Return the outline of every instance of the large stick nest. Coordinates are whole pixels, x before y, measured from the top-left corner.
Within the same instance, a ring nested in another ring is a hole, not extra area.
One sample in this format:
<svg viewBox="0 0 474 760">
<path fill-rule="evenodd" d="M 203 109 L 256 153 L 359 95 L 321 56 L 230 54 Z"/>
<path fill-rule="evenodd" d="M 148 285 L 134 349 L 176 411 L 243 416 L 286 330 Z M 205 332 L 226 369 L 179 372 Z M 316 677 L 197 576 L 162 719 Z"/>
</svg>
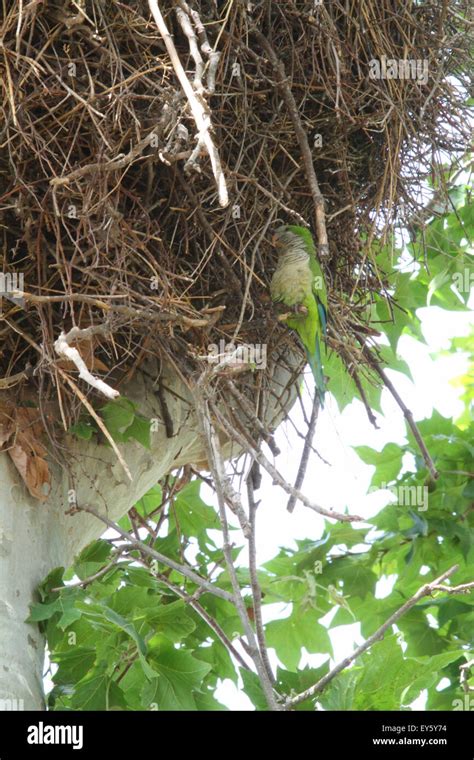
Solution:
<svg viewBox="0 0 474 760">
<path fill-rule="evenodd" d="M 235 343 L 266 344 L 272 357 L 285 342 L 297 342 L 275 318 L 267 290 L 276 260 L 270 237 L 274 223 L 308 223 L 313 227 L 315 203 L 293 121 L 281 94 L 286 82 L 294 98 L 324 200 L 329 249 L 323 261 L 333 307 L 331 348 L 346 352 L 361 339 L 371 294 L 385 292 L 387 283 L 363 244 L 391 230 L 401 210 L 412 223 L 423 207 L 418 188 L 446 152 L 464 151 L 468 138 L 463 106 L 466 96 L 463 74 L 468 48 L 467 1 L 333 0 L 326 2 L 192 2 L 190 9 L 198 12 L 212 49 L 219 52 L 214 92 L 203 92 L 211 113 L 213 139 L 221 159 L 230 197 L 229 206 L 220 208 L 209 156 L 204 151 L 196 158 L 196 125 L 147 2 L 33 0 L 28 3 L 2 1 L 1 31 L 0 223 L 3 273 L 23 274 L 24 303 L 2 299 L 0 390 L 54 392 L 61 385 L 63 413 L 71 420 L 79 405 L 64 380 L 64 371 L 74 377 L 75 369 L 54 354 L 54 340 L 72 327 L 104 326 L 84 352 L 91 370 L 116 387 L 150 355 L 172 364 L 185 380 L 202 372 L 210 344 Z M 428 61 L 428 80 L 371 78 L 371 61 L 386 59 Z M 195 62 L 175 7 L 187 5 L 163 3 L 161 9 L 190 82 L 195 78 Z M 249 393 L 261 378 L 261 373 L 249 371 L 238 377 Z M 205 39 L 192 14 L 186 15 L 201 44 Z M 261 33 L 269 41 L 280 68 L 262 43 Z M 92 390 L 79 380 L 83 392 Z"/>
</svg>

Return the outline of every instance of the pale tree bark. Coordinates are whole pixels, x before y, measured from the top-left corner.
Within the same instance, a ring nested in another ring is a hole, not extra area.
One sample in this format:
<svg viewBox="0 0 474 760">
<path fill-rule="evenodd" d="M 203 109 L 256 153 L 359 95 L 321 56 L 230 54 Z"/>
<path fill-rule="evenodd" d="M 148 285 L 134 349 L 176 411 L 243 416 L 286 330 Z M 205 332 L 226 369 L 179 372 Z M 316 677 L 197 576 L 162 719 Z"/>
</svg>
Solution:
<svg viewBox="0 0 474 760">
<path fill-rule="evenodd" d="M 40 503 L 29 495 L 7 453 L 0 454 L 0 709 L 27 709 L 40 710 L 44 708 L 43 681 L 44 642 L 37 626 L 25 622 L 38 585 L 53 568 L 70 566 L 76 556 L 85 546 L 104 532 L 103 523 L 91 514 L 78 511 L 71 514 L 68 493 L 74 487 L 78 507 L 90 507 L 115 521 L 125 514 L 149 489 L 174 468 L 204 459 L 203 447 L 196 420 L 192 396 L 186 386 L 170 375 L 164 379 L 167 409 L 173 422 L 173 437 L 167 437 L 164 425 L 161 421 L 152 437 L 151 451 L 134 442 L 119 446 L 133 477 L 131 483 L 112 449 L 94 442 L 78 441 L 69 436 L 67 444 L 68 469 L 62 468 L 51 460 L 52 490 L 46 503 Z M 274 428 L 294 401 L 295 395 L 288 371 L 280 365 L 275 371 L 272 388 L 268 389 L 266 403 L 268 424 Z M 121 390 L 124 395 L 137 403 L 141 413 L 151 419 L 162 420 L 162 409 L 150 380 L 138 372 L 130 384 Z M 223 446 L 227 457 L 238 452 Z"/>
</svg>

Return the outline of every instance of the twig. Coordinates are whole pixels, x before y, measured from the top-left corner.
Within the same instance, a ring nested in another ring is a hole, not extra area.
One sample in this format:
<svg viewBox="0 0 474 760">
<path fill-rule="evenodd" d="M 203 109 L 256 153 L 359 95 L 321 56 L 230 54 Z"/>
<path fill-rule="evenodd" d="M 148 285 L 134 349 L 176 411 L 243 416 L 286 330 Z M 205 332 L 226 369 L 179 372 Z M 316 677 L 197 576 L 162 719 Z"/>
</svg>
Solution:
<svg viewBox="0 0 474 760">
<path fill-rule="evenodd" d="M 117 446 L 117 445 L 104 423 L 88 400 L 76 384 L 61 367 L 55 365 L 55 369 L 63 378 L 67 382 L 83 404 L 109 442 L 125 472 L 131 482 L 133 479 L 131 473 L 125 460 Z"/>
<path fill-rule="evenodd" d="M 367 359 L 370 365 L 377 373 L 400 407 L 418 445 L 426 465 L 433 480 L 439 479 L 439 474 L 430 455 L 419 430 L 414 420 L 412 412 L 407 407 L 395 388 L 393 384 L 387 376 L 385 372 L 374 358 L 366 346 L 361 342 L 363 354 Z"/>
<path fill-rule="evenodd" d="M 188 15 L 193 20 L 199 40 L 202 52 L 208 57 L 209 61 L 208 69 L 206 79 L 206 88 L 208 93 L 211 94 L 215 91 L 215 83 L 217 68 L 220 58 L 220 52 L 212 49 L 208 41 L 206 30 L 197 11 L 189 7 L 188 3 L 183 0 L 178 0 L 178 4 Z"/>
<path fill-rule="evenodd" d="M 132 318 L 144 318 L 148 320 L 161 321 L 167 321 L 180 323 L 186 327 L 204 327 L 208 326 L 211 320 L 193 318 L 178 314 L 173 314 L 168 311 L 162 309 L 159 303 L 160 310 L 137 309 L 132 307 L 113 303 L 107 303 L 104 299 L 115 299 L 128 298 L 131 296 L 122 294 L 113 296 L 105 295 L 98 297 L 75 293 L 66 293 L 63 295 L 52 296 L 38 295 L 21 291 L 21 297 L 32 303 L 62 303 L 70 301 L 72 302 L 87 303 L 102 309 L 107 312 L 116 312 Z M 20 295 L 20 291 L 13 291 L 12 296 Z M 156 299 L 148 297 L 148 301 Z"/>
<path fill-rule="evenodd" d="M 303 484 L 305 476 L 313 441 L 320 404 L 317 394 L 314 395 L 312 411 L 307 433 L 305 439 L 304 447 L 297 475 L 294 486 L 294 490 L 299 490 Z M 287 511 L 292 513 L 296 504 L 297 498 L 293 492 L 288 500 Z"/>
<path fill-rule="evenodd" d="M 192 582 L 202 588 L 207 592 L 232 603 L 234 602 L 233 595 L 222 589 L 214 585 L 196 573 L 189 567 L 180 564 L 162 554 L 146 544 L 138 538 L 133 536 L 111 520 L 90 507 L 87 506 L 77 507 L 78 510 L 90 513 L 109 527 L 118 533 L 127 541 L 142 552 L 161 563 L 175 570 Z"/>
<path fill-rule="evenodd" d="M 111 387 L 99 378 L 94 377 L 87 367 L 78 350 L 69 344 L 75 340 L 87 338 L 91 335 L 99 333 L 103 334 L 108 329 L 103 325 L 97 325 L 82 329 L 74 327 L 67 333 L 61 332 L 58 338 L 54 343 L 54 349 L 59 356 L 64 356 L 74 364 L 79 372 L 79 377 L 91 386 L 110 399 L 116 399 L 121 393 Z"/>
<path fill-rule="evenodd" d="M 9 376 L 8 377 L 0 378 L 0 390 L 4 390 L 13 387 L 19 383 L 24 379 L 28 379 L 33 372 L 33 368 L 31 365 L 22 371 Z"/>
<path fill-rule="evenodd" d="M 232 544 L 230 538 L 230 532 L 225 508 L 226 500 L 222 486 L 222 482 L 225 478 L 225 473 L 221 472 L 223 465 L 219 450 L 219 445 L 211 423 L 210 405 L 207 398 L 205 385 L 208 378 L 207 374 L 203 374 L 194 390 L 196 411 L 208 452 L 209 462 L 213 475 L 217 498 L 223 541 L 223 551 L 230 580 L 233 591 L 233 601 L 243 627 L 247 641 L 246 649 L 255 664 L 259 679 L 268 705 L 271 710 L 278 711 L 282 708 L 276 700 L 272 681 L 269 677 L 247 611 L 242 595 L 232 555 Z M 249 528 L 245 532 L 249 538 Z M 215 474 L 217 469 L 217 479 Z"/>
<path fill-rule="evenodd" d="M 320 514 L 329 518 L 345 522 L 363 521 L 362 517 L 355 515 L 345 514 L 339 513 L 316 504 L 310 500 L 300 491 L 291 486 L 276 469 L 263 453 L 255 448 L 233 427 L 230 424 L 214 404 L 211 409 L 223 430 L 237 442 L 243 451 L 247 451 L 270 475 L 275 483 L 279 485 L 288 495 L 293 495 L 307 507 Z"/>
<path fill-rule="evenodd" d="M 382 638 L 384 634 L 394 623 L 414 606 L 415 606 L 420 599 L 433 593 L 442 582 L 451 576 L 459 569 L 459 565 L 454 565 L 431 583 L 425 584 L 406 602 L 394 613 L 390 616 L 386 622 L 375 631 L 363 644 L 359 646 L 347 657 L 343 660 L 315 684 L 301 693 L 287 700 L 284 708 L 289 709 L 314 696 L 325 688 L 337 675 L 351 664 L 356 659 L 366 651 L 377 641 Z"/>
<path fill-rule="evenodd" d="M 268 655 L 262 613 L 262 594 L 260 584 L 258 580 L 256 543 L 256 519 L 257 505 L 255 501 L 253 490 L 253 483 L 250 471 L 247 477 L 247 491 L 249 507 L 249 519 L 251 531 L 248 539 L 249 563 L 249 571 L 251 584 L 255 627 L 260 652 L 264 666 L 266 670 L 269 681 L 273 684 L 275 683 L 275 677 L 273 673 Z"/>
<path fill-rule="evenodd" d="M 191 57 L 193 58 L 195 66 L 194 87 L 195 91 L 200 95 L 203 95 L 204 89 L 202 78 L 204 73 L 205 65 L 199 49 L 197 38 L 188 15 L 189 14 L 179 7 L 175 9 L 178 21 L 188 41 Z"/>
<path fill-rule="evenodd" d="M 441 584 L 437 585 L 433 585 L 433 590 L 438 591 L 442 591 L 451 594 L 470 593 L 470 591 L 474 589 L 474 581 L 469 583 L 461 584 L 457 586 L 452 587 Z"/>
<path fill-rule="evenodd" d="M 251 670 L 249 665 L 235 648 L 232 643 L 218 623 L 213 619 L 197 599 L 187 593 L 177 585 L 173 583 L 163 574 L 155 572 L 143 561 L 144 566 L 162 583 L 165 585 L 179 597 L 193 608 L 196 612 L 208 625 L 215 633 L 223 645 L 227 648 L 230 653 L 236 660 L 240 666 L 247 670 Z"/>
<path fill-rule="evenodd" d="M 238 401 L 247 416 L 255 426 L 259 434 L 267 444 L 272 453 L 275 457 L 280 454 L 280 450 L 277 445 L 273 436 L 265 427 L 256 414 L 249 401 L 238 389 L 232 380 L 228 380 L 226 384 L 234 398 Z"/>
<path fill-rule="evenodd" d="M 76 588 L 84 588 L 100 578 L 104 575 L 111 569 L 117 565 L 125 549 L 121 547 L 116 551 L 116 555 L 113 560 L 94 574 L 82 580 L 80 580 L 74 583 L 70 583 L 66 586 L 57 587 L 50 589 L 50 592 L 60 592 L 67 588 L 67 589 Z"/>
<path fill-rule="evenodd" d="M 148 0 L 149 7 L 162 37 L 176 74 L 187 98 L 198 130 L 198 146 L 201 142 L 206 148 L 209 155 L 213 172 L 218 189 L 219 204 L 224 207 L 228 205 L 229 199 L 226 183 L 218 152 L 213 142 L 210 134 L 211 124 L 209 109 L 204 100 L 197 95 L 187 77 L 170 34 L 160 10 L 157 0 Z"/>
<path fill-rule="evenodd" d="M 325 220 L 324 199 L 321 192 L 314 167 L 311 150 L 309 146 L 307 134 L 302 125 L 296 102 L 291 89 L 284 65 L 279 59 L 269 41 L 261 32 L 256 30 L 254 33 L 261 45 L 265 50 L 274 69 L 278 88 L 289 113 L 302 156 L 307 181 L 313 199 L 315 214 L 315 223 L 318 241 L 318 252 L 321 257 L 326 257 L 330 254 Z"/>
<path fill-rule="evenodd" d="M 50 181 L 51 186 L 58 186 L 68 184 L 73 181 L 94 172 L 112 171 L 124 169 L 136 159 L 142 157 L 143 150 L 156 139 L 156 132 L 152 131 L 144 138 L 137 143 L 127 154 L 119 156 L 107 162 L 98 162 L 90 163 L 76 169 L 66 176 L 58 177 L 53 177 Z"/>
<path fill-rule="evenodd" d="M 237 517 L 244 536 L 248 538 L 250 534 L 250 526 L 239 495 L 234 489 L 226 472 L 223 458 L 221 454 L 219 441 L 209 415 L 207 402 L 198 384 L 195 396 L 195 404 L 207 453 L 208 465 L 212 475 L 217 497 L 227 504 Z M 200 383 L 204 384 L 202 377 Z"/>
<path fill-rule="evenodd" d="M 459 667 L 460 673 L 460 683 L 465 693 L 474 692 L 474 686 L 469 686 L 469 681 L 472 667 L 474 666 L 474 659 L 471 659 Z"/>
<path fill-rule="evenodd" d="M 358 372 L 355 369 L 351 374 L 353 380 L 358 390 L 361 397 L 362 402 L 366 411 L 369 421 L 375 429 L 380 429 L 375 415 L 373 412 L 364 389 L 360 380 Z M 348 371 L 349 373 L 349 367 L 346 367 Z"/>
</svg>

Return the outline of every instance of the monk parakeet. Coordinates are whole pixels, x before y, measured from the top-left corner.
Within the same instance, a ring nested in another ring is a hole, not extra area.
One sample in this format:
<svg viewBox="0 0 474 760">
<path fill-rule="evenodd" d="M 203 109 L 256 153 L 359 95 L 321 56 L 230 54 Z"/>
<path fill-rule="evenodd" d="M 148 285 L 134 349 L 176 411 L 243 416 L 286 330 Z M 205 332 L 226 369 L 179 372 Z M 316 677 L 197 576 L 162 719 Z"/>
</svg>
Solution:
<svg viewBox="0 0 474 760">
<path fill-rule="evenodd" d="M 317 259 L 315 247 L 311 233 L 305 228 L 295 225 L 288 225 L 277 229 L 275 236 L 276 240 L 275 244 L 279 252 L 278 264 L 270 285 L 270 290 L 273 301 L 282 303 L 289 307 L 303 306 L 305 310 L 304 314 L 296 312 L 287 317 L 285 323 L 297 332 L 305 349 L 314 378 L 317 392 L 321 405 L 324 406 L 325 383 L 321 355 L 321 342 L 326 333 L 327 295 L 322 269 Z"/>
</svg>

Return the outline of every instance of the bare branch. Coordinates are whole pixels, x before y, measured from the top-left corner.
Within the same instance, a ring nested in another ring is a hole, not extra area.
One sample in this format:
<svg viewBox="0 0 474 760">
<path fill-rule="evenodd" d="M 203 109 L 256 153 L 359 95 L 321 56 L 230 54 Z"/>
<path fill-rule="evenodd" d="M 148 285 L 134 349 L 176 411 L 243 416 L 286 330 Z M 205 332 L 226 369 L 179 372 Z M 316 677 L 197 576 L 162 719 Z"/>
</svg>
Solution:
<svg viewBox="0 0 474 760">
<path fill-rule="evenodd" d="M 320 514 L 329 518 L 345 522 L 363 521 L 362 517 L 356 515 L 344 514 L 333 511 L 325 508 L 312 502 L 300 491 L 292 487 L 265 456 L 262 452 L 253 447 L 235 427 L 232 427 L 226 418 L 222 415 L 217 407 L 213 405 L 212 410 L 222 429 L 238 443 L 242 450 L 246 451 L 271 475 L 273 482 L 279 485 L 285 492 L 299 500 L 307 507 Z"/>
<path fill-rule="evenodd" d="M 210 135 L 211 123 L 209 108 L 203 99 L 194 90 L 186 75 L 173 41 L 160 10 L 157 0 L 148 0 L 149 7 L 162 37 L 176 74 L 189 103 L 198 131 L 198 145 L 202 144 L 207 150 L 218 189 L 219 202 L 222 207 L 228 206 L 229 198 L 226 183 L 218 152 Z"/>
<path fill-rule="evenodd" d="M 207 56 L 209 61 L 206 79 L 206 88 L 208 93 L 211 94 L 215 91 L 215 83 L 217 68 L 220 58 L 220 52 L 212 49 L 209 43 L 205 27 L 197 11 L 189 7 L 188 3 L 183 0 L 178 0 L 178 4 L 188 15 L 193 20 L 199 40 L 200 46 L 203 53 Z"/>
<path fill-rule="evenodd" d="M 164 574 L 158 573 L 153 571 L 146 562 L 141 562 L 159 581 L 165 585 L 179 597 L 193 608 L 196 612 L 208 625 L 216 634 L 220 641 L 225 646 L 241 667 L 247 670 L 251 670 L 249 665 L 235 648 L 230 640 L 219 625 L 209 614 L 194 596 L 188 594 L 178 586 L 170 581 Z"/>
<path fill-rule="evenodd" d="M 439 588 L 442 582 L 453 575 L 459 569 L 459 565 L 454 565 L 432 582 L 424 585 L 406 602 L 394 613 L 392 614 L 384 624 L 361 645 L 355 649 L 352 653 L 337 665 L 314 685 L 296 696 L 287 700 L 284 708 L 289 709 L 314 696 L 321 691 L 341 672 L 371 647 L 374 643 L 382 638 L 387 630 L 401 617 L 413 607 L 423 598 L 430 595 Z M 455 588 L 448 587 L 451 593 Z M 473 587 L 474 584 L 467 584 Z"/>
<path fill-rule="evenodd" d="M 120 392 L 112 388 L 102 380 L 94 376 L 87 367 L 78 350 L 70 345 L 72 341 L 88 338 L 92 335 L 99 333 L 103 334 L 108 329 L 103 325 L 97 325 L 82 329 L 74 327 L 67 333 L 61 332 L 54 344 L 54 348 L 57 354 L 66 358 L 74 364 L 79 372 L 79 377 L 94 388 L 110 399 L 116 399 L 120 394 Z"/>
<path fill-rule="evenodd" d="M 89 506 L 82 506 L 77 509 L 91 514 L 115 531 L 130 544 L 140 550 L 142 553 L 175 570 L 203 589 L 207 592 L 232 603 L 234 603 L 233 595 L 213 584 L 201 576 L 185 565 L 180 564 L 169 558 L 152 548 L 135 536 L 122 529 L 119 525 Z"/>
<path fill-rule="evenodd" d="M 255 627 L 261 656 L 269 681 L 273 684 L 275 680 L 268 655 L 266 643 L 262 612 L 262 594 L 260 584 L 258 580 L 257 563 L 256 538 L 256 519 L 257 505 L 254 498 L 252 479 L 249 472 L 247 479 L 247 490 L 249 506 L 249 518 L 251 530 L 248 541 L 249 545 L 249 570 L 251 582 Z"/>
<path fill-rule="evenodd" d="M 206 396 L 205 384 L 208 379 L 207 372 L 201 378 L 195 389 L 195 404 L 197 413 L 208 453 L 209 464 L 216 488 L 216 492 L 223 540 L 223 551 L 233 591 L 232 598 L 244 630 L 247 641 L 246 650 L 254 662 L 269 708 L 278 712 L 282 707 L 278 704 L 273 688 L 272 678 L 270 679 L 252 627 L 243 598 L 232 556 L 232 546 L 225 506 L 229 501 L 228 495 L 224 495 L 226 479 L 223 461 L 219 449 L 219 443 L 211 422 L 210 405 Z M 250 527 L 246 519 L 245 534 L 248 539 L 250 535 Z"/>
<path fill-rule="evenodd" d="M 55 365 L 55 369 L 63 378 L 67 382 L 83 404 L 109 442 L 125 472 L 131 482 L 133 479 L 130 470 L 117 445 L 103 421 L 97 414 L 93 407 L 77 385 L 60 366 Z"/>
<path fill-rule="evenodd" d="M 366 346 L 362 344 L 362 350 L 370 365 L 377 373 L 383 381 L 385 385 L 392 395 L 400 408 L 409 426 L 418 445 L 423 458 L 433 480 L 439 479 L 439 474 L 430 455 L 419 430 L 414 420 L 412 412 L 408 408 L 392 383 L 382 368 L 372 355 L 370 351 Z"/>
<path fill-rule="evenodd" d="M 277 56 L 268 39 L 260 31 L 254 31 L 255 35 L 267 54 L 275 72 L 277 85 L 290 116 L 302 156 L 307 181 L 313 199 L 315 214 L 315 224 L 318 241 L 318 252 L 321 257 L 327 257 L 329 253 L 329 246 L 325 220 L 324 199 L 321 192 L 314 167 L 312 154 L 309 146 L 307 134 L 303 127 L 297 105 L 291 89 L 284 65 Z"/>
<path fill-rule="evenodd" d="M 317 394 L 314 395 L 312 412 L 305 441 L 302 455 L 294 487 L 295 490 L 299 490 L 303 484 L 311 450 L 316 426 L 320 404 Z M 297 499 L 294 492 L 288 500 L 287 509 L 289 513 L 293 512 Z"/>
</svg>

